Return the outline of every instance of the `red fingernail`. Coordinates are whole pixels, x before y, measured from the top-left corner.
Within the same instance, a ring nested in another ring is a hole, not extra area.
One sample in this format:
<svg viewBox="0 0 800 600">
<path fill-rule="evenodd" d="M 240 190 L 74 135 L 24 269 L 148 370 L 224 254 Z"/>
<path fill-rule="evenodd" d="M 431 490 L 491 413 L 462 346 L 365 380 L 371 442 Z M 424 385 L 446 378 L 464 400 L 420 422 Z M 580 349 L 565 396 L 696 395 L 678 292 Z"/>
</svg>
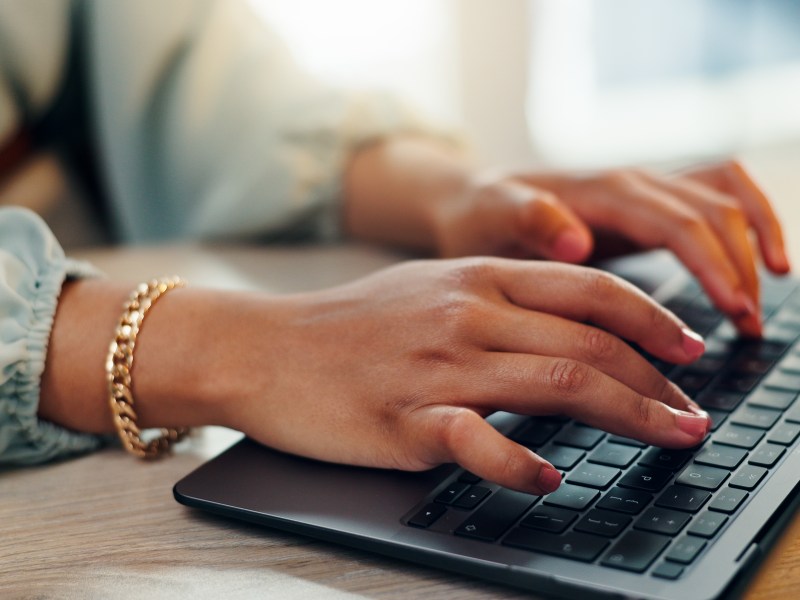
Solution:
<svg viewBox="0 0 800 600">
<path fill-rule="evenodd" d="M 682 330 L 683 335 L 682 342 L 682 347 L 685 353 L 693 359 L 700 357 L 705 351 L 705 344 L 701 335 L 687 327 L 683 327 Z"/>
<path fill-rule="evenodd" d="M 701 414 L 693 414 L 692 412 L 676 411 L 676 423 L 681 431 L 690 435 L 695 438 L 699 438 L 705 435 L 709 428 L 709 418 L 707 413 Z"/>
<path fill-rule="evenodd" d="M 549 466 L 541 468 L 538 478 L 538 486 L 547 494 L 554 492 L 561 485 L 561 475 L 557 470 Z"/>
</svg>

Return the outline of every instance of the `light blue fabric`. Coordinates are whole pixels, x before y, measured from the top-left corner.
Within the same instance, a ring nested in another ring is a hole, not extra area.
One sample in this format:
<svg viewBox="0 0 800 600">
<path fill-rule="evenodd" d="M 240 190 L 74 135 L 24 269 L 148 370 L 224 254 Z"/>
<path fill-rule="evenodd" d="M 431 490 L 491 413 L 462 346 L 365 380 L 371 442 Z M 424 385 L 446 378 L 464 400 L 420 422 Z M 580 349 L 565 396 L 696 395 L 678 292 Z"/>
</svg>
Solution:
<svg viewBox="0 0 800 600">
<path fill-rule="evenodd" d="M 67 260 L 60 246 L 43 221 L 31 211 L 19 208 L 0 208 L 0 464 L 31 464 L 66 455 L 93 450 L 101 444 L 100 437 L 72 432 L 37 418 L 41 376 L 43 372 L 48 342 L 61 287 L 66 277 L 87 274 L 87 266 Z"/>
</svg>

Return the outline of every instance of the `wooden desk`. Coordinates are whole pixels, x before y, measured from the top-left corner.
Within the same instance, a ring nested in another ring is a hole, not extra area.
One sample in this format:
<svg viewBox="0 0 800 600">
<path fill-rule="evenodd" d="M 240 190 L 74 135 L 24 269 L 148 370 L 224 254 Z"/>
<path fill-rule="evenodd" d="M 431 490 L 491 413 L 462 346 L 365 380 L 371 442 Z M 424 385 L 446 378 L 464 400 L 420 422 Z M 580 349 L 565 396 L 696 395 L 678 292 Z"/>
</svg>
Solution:
<svg viewBox="0 0 800 600">
<path fill-rule="evenodd" d="M 150 464 L 139 462 L 113 448 L 63 463 L 0 473 L 0 598 L 251 598 L 404 598 L 424 596 L 428 599 L 531 598 L 528 594 L 451 574 L 192 511 L 174 502 L 170 488 L 178 479 L 238 438 L 238 434 L 219 428 L 205 428 L 183 446 L 174 458 Z M 401 256 L 357 246 L 326 248 L 212 248 L 204 245 L 153 249 L 97 251 L 82 254 L 115 278 L 138 281 L 156 274 L 177 272 L 196 284 L 232 288 L 264 288 L 278 292 L 328 286 L 358 276 L 399 260 Z M 747 599 L 794 598 L 800 585 L 800 517 L 796 518 L 768 557 L 746 593 Z M 800 265 L 800 207 L 795 200 L 795 165 L 800 165 L 800 154 L 785 153 L 755 157 L 749 163 L 772 194 L 787 226 L 793 263 Z"/>
</svg>

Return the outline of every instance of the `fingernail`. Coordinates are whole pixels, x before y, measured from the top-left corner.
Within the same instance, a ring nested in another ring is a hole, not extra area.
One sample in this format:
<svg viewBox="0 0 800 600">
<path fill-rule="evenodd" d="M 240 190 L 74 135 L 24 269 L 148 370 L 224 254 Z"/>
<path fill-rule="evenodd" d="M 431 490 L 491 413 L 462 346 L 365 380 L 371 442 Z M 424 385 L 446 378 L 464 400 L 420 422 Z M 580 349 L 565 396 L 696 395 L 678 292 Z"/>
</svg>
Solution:
<svg viewBox="0 0 800 600">
<path fill-rule="evenodd" d="M 553 258 L 567 262 L 579 262 L 585 259 L 588 251 L 587 244 L 585 237 L 573 229 L 566 229 L 557 236 L 551 247 Z"/>
<path fill-rule="evenodd" d="M 705 344 L 701 335 L 687 327 L 683 327 L 682 330 L 683 335 L 682 342 L 682 348 L 687 355 L 694 359 L 700 357 L 705 351 Z"/>
<path fill-rule="evenodd" d="M 710 420 L 706 412 L 700 411 L 701 414 L 694 414 L 694 412 L 675 411 L 676 415 L 676 422 L 680 430 L 696 438 L 704 436 L 708 431 L 710 424 Z"/>
<path fill-rule="evenodd" d="M 561 485 L 561 475 L 557 470 L 549 466 L 541 468 L 538 478 L 538 486 L 547 494 L 554 492 Z"/>
</svg>

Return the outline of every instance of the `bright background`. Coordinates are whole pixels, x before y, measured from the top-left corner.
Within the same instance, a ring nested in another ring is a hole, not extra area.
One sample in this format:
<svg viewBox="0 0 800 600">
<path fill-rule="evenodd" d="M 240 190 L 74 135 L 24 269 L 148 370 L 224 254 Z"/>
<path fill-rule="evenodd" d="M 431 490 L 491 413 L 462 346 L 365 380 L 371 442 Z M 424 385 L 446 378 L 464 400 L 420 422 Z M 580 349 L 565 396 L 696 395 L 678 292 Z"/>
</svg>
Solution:
<svg viewBox="0 0 800 600">
<path fill-rule="evenodd" d="M 345 85 L 388 88 L 402 94 L 435 118 L 460 124 L 469 132 L 484 162 L 586 167 L 626 164 L 662 164 L 749 152 L 755 149 L 800 144 L 800 2 L 790 0 L 407 0 L 251 0 L 257 10 L 288 42 L 301 62 L 318 76 Z"/>
</svg>

